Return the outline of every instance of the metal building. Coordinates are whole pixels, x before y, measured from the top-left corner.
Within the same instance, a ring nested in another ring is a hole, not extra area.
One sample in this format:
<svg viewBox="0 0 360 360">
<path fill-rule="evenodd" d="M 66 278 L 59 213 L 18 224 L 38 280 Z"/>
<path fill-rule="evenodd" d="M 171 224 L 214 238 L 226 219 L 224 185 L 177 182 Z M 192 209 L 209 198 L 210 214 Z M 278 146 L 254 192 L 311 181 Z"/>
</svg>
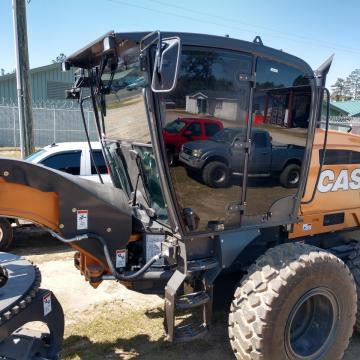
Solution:
<svg viewBox="0 0 360 360">
<path fill-rule="evenodd" d="M 65 90 L 70 88 L 74 80 L 74 73 L 70 71 L 62 72 L 60 63 L 56 63 L 36 68 L 30 70 L 32 89 L 32 98 L 34 103 L 46 100 L 64 100 L 64 94 Z M 0 76 L 0 101 L 5 102 L 17 102 L 16 85 L 16 74 L 11 74 Z"/>
</svg>

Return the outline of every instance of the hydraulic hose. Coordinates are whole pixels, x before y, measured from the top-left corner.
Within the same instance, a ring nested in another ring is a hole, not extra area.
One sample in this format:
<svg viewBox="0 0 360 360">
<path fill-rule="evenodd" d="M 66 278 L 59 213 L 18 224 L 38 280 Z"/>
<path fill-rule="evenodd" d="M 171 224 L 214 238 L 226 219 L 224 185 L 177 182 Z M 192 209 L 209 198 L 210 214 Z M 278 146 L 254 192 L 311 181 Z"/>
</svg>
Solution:
<svg viewBox="0 0 360 360">
<path fill-rule="evenodd" d="M 94 239 L 98 241 L 102 245 L 107 264 L 114 278 L 121 281 L 126 281 L 133 280 L 139 277 L 145 273 L 154 263 L 163 257 L 162 252 L 154 256 L 141 268 L 136 272 L 130 275 L 124 275 L 118 272 L 114 266 L 106 243 L 104 239 L 100 236 L 94 233 L 89 233 L 76 236 L 75 237 L 66 239 L 54 231 L 48 230 L 51 235 L 62 242 L 66 243 L 70 243 L 77 242 L 88 239 Z"/>
</svg>

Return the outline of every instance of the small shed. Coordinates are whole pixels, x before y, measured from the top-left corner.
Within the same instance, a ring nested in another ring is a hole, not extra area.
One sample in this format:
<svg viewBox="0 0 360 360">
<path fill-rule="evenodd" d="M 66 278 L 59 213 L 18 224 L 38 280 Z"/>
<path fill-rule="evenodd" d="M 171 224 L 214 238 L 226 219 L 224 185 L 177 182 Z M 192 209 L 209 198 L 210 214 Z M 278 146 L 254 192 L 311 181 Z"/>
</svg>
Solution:
<svg viewBox="0 0 360 360">
<path fill-rule="evenodd" d="M 206 90 L 201 90 L 186 96 L 186 112 L 193 114 L 204 114 L 222 119 L 234 121 L 240 117 L 246 118 L 247 113 L 247 105 L 243 103 L 246 98 L 239 90 L 238 93 L 233 92 Z M 247 89 L 242 90 L 247 92 Z"/>
</svg>

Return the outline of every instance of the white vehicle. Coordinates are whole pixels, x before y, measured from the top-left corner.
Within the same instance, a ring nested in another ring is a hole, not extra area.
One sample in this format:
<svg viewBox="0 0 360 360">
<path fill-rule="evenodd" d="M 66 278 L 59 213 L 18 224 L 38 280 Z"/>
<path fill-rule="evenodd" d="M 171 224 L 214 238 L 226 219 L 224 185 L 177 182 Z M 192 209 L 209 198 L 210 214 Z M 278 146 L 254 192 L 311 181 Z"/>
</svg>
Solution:
<svg viewBox="0 0 360 360">
<path fill-rule="evenodd" d="M 62 143 L 55 143 L 47 146 L 35 152 L 25 160 L 35 164 L 39 164 L 61 171 L 93 181 L 100 182 L 99 176 L 97 174 L 96 169 L 91 159 L 89 146 L 87 142 L 66 142 Z M 0 251 L 6 250 L 10 245 L 13 239 L 13 226 L 19 225 L 18 221 L 5 218 L 0 218 Z M 100 142 L 91 142 L 94 160 L 104 183 L 111 186 L 112 182 L 107 170 L 106 164 L 102 152 Z"/>
<path fill-rule="evenodd" d="M 28 161 L 37 164 L 39 164 L 90 180 L 100 182 L 99 176 L 98 176 L 94 165 L 91 160 L 90 150 L 87 142 L 65 142 L 63 143 L 55 143 L 42 148 L 25 159 Z M 105 184 L 112 184 L 111 179 L 108 173 L 105 161 L 102 152 L 100 142 L 91 142 L 94 160 L 97 167 Z"/>
</svg>

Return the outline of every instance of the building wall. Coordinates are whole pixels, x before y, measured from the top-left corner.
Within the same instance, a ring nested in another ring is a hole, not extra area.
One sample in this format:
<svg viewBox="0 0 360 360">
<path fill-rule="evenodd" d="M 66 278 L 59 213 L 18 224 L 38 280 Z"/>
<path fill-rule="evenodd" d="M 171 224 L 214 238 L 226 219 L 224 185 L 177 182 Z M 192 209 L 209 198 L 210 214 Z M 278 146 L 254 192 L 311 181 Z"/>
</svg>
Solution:
<svg viewBox="0 0 360 360">
<path fill-rule="evenodd" d="M 74 71 L 61 72 L 61 64 L 52 64 L 31 70 L 30 71 L 32 90 L 32 98 L 34 102 L 45 100 L 65 100 L 64 91 L 71 86 L 74 81 Z M 10 101 L 15 102 L 17 101 L 16 86 L 16 78 L 14 73 L 9 75 L 0 76 L 0 101 Z"/>
<path fill-rule="evenodd" d="M 223 119 L 235 121 L 237 118 L 237 107 L 238 107 L 236 102 L 232 102 L 222 101 L 222 105 L 221 108 L 215 108 L 214 116 L 218 118 Z"/>
<path fill-rule="evenodd" d="M 198 112 L 197 99 L 193 99 L 188 96 L 186 96 L 186 112 L 193 114 L 197 114 Z"/>
</svg>

